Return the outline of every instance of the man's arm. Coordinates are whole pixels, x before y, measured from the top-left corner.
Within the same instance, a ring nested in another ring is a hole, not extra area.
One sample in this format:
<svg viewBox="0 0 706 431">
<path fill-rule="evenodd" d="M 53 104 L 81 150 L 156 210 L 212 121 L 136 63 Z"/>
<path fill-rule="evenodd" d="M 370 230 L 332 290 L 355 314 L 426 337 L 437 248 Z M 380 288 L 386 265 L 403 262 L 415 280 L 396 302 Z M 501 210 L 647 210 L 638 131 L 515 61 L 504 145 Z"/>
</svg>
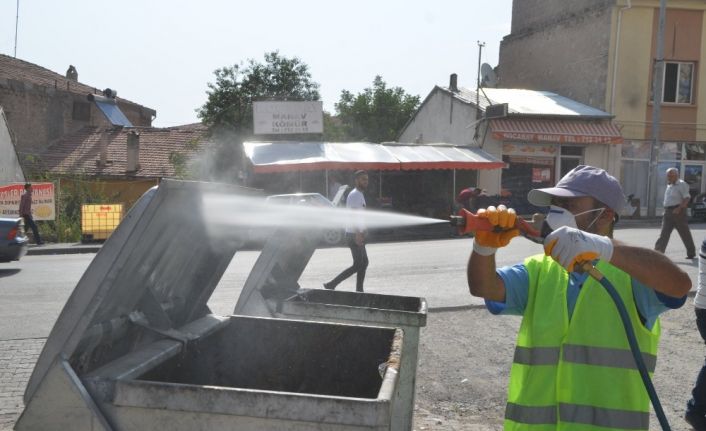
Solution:
<svg viewBox="0 0 706 431">
<path fill-rule="evenodd" d="M 501 302 L 505 302 L 505 286 L 503 281 L 496 273 L 495 255 L 484 256 L 473 251 L 470 257 L 467 266 L 467 281 L 471 295 L 484 298 L 492 301 Z"/>
<path fill-rule="evenodd" d="M 687 294 L 692 286 L 689 276 L 668 258 L 659 252 L 640 247 L 630 246 L 616 240 L 612 240 L 614 248 L 610 263 L 626 272 L 646 286 L 671 297 L 680 298 Z"/>
<path fill-rule="evenodd" d="M 687 183 L 683 182 L 679 184 L 681 193 L 683 198 L 682 202 L 677 207 L 672 210 L 674 214 L 679 214 L 683 211 L 685 211 L 689 204 L 691 200 L 691 196 L 689 192 L 689 187 Z"/>
</svg>

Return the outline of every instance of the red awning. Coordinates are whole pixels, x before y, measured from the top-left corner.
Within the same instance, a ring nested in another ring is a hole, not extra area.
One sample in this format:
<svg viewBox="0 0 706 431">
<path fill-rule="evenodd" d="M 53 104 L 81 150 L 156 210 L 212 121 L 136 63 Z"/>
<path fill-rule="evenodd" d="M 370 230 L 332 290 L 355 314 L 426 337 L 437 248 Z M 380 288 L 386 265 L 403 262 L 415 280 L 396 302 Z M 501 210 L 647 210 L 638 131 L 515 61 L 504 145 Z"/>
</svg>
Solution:
<svg viewBox="0 0 706 431">
<path fill-rule="evenodd" d="M 491 121 L 492 138 L 502 141 L 549 142 L 567 144 L 619 144 L 624 142 L 619 130 L 613 123 L 606 121 L 584 120 L 537 119 L 502 118 Z"/>
<path fill-rule="evenodd" d="M 477 148 L 448 145 L 412 145 L 356 143 L 288 142 L 244 142 L 243 147 L 246 155 L 252 163 L 255 173 L 349 169 L 386 170 L 445 169 L 501 169 L 505 164 L 491 155 Z"/>
</svg>

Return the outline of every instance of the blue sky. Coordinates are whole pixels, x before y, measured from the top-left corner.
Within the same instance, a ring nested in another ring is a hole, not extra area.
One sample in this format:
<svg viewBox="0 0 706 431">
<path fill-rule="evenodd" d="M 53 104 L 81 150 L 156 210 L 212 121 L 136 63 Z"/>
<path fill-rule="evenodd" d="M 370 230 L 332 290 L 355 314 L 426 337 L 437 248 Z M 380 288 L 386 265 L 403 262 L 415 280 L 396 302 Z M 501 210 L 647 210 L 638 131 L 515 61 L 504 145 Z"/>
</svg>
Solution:
<svg viewBox="0 0 706 431">
<path fill-rule="evenodd" d="M 96 0 L 20 0 L 16 57 L 64 74 L 70 63 L 77 67 L 80 82 L 99 88 L 115 88 L 120 96 L 157 110 L 154 126 L 162 127 L 197 122 L 195 110 L 206 101 L 207 82 L 212 82 L 214 69 L 239 63 L 251 58 L 262 61 L 264 53 L 275 50 L 288 57 L 296 56 L 309 65 L 313 79 L 319 83 L 325 111 L 333 112 L 342 90 L 358 92 L 371 85 L 375 75 L 381 75 L 390 86 L 400 86 L 409 93 L 425 97 L 434 85 L 447 85 L 449 74 L 458 73 L 460 86 L 475 87 L 479 40 L 484 42 L 482 61 L 497 66 L 499 43 L 510 30 L 512 0 L 442 0 L 438 1 L 358 0 L 349 2 L 304 0 L 299 1 L 155 0 L 150 1 L 126 0 L 107 2 Z M 17 0 L 0 0 L 0 54 L 14 55 L 15 23 Z"/>
</svg>

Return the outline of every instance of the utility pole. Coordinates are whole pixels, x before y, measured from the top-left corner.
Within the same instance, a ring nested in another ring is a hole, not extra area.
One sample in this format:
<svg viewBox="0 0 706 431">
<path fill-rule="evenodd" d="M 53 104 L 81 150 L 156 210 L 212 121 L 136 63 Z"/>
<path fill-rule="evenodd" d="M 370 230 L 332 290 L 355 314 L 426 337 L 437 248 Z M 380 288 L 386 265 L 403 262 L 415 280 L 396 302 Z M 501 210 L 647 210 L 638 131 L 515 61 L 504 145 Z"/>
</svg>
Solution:
<svg viewBox="0 0 706 431">
<path fill-rule="evenodd" d="M 481 68 L 481 58 L 482 50 L 485 45 L 485 42 L 477 41 L 479 51 L 478 52 L 478 59 L 477 76 L 476 99 L 476 106 L 478 110 L 479 111 L 480 111 L 479 102 L 479 94 L 481 82 L 481 76 L 480 78 Z"/>
<path fill-rule="evenodd" d="M 653 84 L 652 88 L 653 98 L 652 133 L 652 142 L 650 154 L 650 164 L 648 188 L 648 204 L 647 213 L 648 217 L 652 217 L 656 216 L 657 185 L 660 143 L 661 106 L 663 95 L 664 59 L 664 32 L 666 12 L 666 0 L 660 0 L 660 7 L 657 34 L 656 57 L 654 64 L 653 75 Z"/>
<path fill-rule="evenodd" d="M 481 74 L 481 62 L 482 50 L 485 45 L 485 42 L 477 41 L 478 47 L 478 59 L 477 76 L 476 99 L 476 119 L 475 117 L 476 124 L 474 136 L 474 140 L 477 141 L 479 134 L 479 130 L 480 124 L 478 120 L 481 114 L 481 110 L 479 104 L 479 97 L 481 81 L 480 72 Z"/>
<path fill-rule="evenodd" d="M 14 58 L 18 57 L 17 56 L 17 37 L 18 31 L 19 11 L 19 0 L 17 0 L 16 5 L 16 26 L 15 31 L 14 50 Z"/>
</svg>

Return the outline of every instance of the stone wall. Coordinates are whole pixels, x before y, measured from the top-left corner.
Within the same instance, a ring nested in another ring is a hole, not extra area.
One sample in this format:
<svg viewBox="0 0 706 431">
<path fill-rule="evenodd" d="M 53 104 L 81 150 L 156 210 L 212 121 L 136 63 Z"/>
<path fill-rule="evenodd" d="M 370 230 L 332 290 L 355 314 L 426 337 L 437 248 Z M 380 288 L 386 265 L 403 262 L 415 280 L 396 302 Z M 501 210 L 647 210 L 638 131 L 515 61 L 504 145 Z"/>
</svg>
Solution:
<svg viewBox="0 0 706 431">
<path fill-rule="evenodd" d="M 105 117 L 97 107 L 86 99 L 86 95 L 64 91 L 53 88 L 38 86 L 14 80 L 0 79 L 0 104 L 5 112 L 9 127 L 15 139 L 15 145 L 21 159 L 26 155 L 39 153 L 52 142 L 65 134 L 77 131 L 85 126 L 111 126 Z M 134 126 L 151 126 L 153 111 L 138 105 L 119 102 L 120 108 Z"/>
<path fill-rule="evenodd" d="M 606 111 L 606 87 L 608 80 L 608 71 L 612 8 L 614 1 L 600 0 L 514 0 L 513 8 L 512 33 L 504 38 L 501 44 L 499 58 L 499 88 L 521 88 L 550 91 Z"/>
</svg>

